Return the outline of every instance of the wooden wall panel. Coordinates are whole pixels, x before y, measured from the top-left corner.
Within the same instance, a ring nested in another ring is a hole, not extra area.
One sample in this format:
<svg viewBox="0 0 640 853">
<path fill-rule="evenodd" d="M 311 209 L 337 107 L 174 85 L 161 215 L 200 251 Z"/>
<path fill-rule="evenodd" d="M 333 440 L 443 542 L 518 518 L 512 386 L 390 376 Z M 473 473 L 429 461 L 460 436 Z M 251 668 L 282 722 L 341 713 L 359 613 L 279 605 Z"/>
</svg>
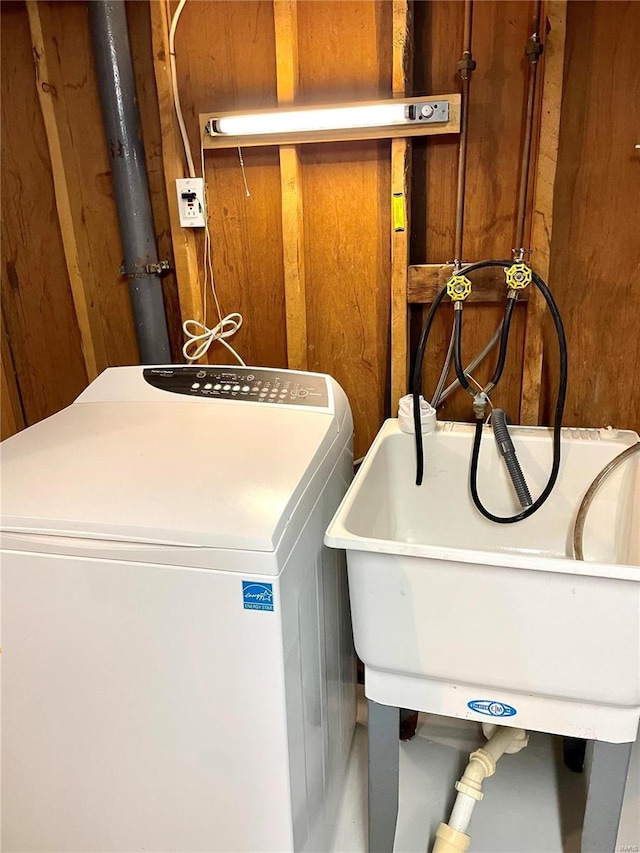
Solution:
<svg viewBox="0 0 640 853">
<path fill-rule="evenodd" d="M 550 282 L 562 308 L 569 339 L 571 372 L 566 423 L 640 425 L 637 388 L 640 357 L 636 321 L 640 308 L 634 203 L 639 187 L 637 68 L 633 35 L 640 30 L 640 4 L 574 0 L 569 5 L 566 68 Z M 301 146 L 301 181 L 304 204 L 306 299 L 309 368 L 332 372 L 348 391 L 356 417 L 358 455 L 367 448 L 385 414 L 389 384 L 390 190 L 388 142 Z M 2 185 L 3 197 L 2 296 L 8 345 L 27 422 L 32 422 L 68 403 L 87 383 L 52 193 L 50 165 L 36 93 L 26 12 L 22 2 L 2 3 Z M 235 341 L 248 362 L 286 365 L 280 170 L 276 147 L 243 151 L 251 197 L 246 197 L 236 150 L 206 154 L 215 268 L 223 309 L 242 311 L 246 323 Z M 472 79 L 465 258 L 507 257 L 512 247 L 526 80 L 525 43 L 530 31 L 532 2 L 475 2 L 473 52 L 479 66 Z M 45 2 L 50 38 L 61 70 L 74 156 L 82 179 L 82 199 L 109 361 L 113 364 L 137 361 L 126 280 L 118 275 L 121 251 L 91 54 L 86 3 Z M 196 161 L 199 156 L 199 111 L 270 106 L 277 104 L 273 3 L 189 0 L 177 34 L 179 84 Z M 372 0 L 301 1 L 298 10 L 300 80 L 298 104 L 390 96 L 392 65 L 392 3 Z M 411 263 L 450 261 L 453 251 L 458 138 L 453 137 L 414 141 Z M 463 3 L 436 0 L 415 3 L 414 95 L 456 90 L 456 64 L 461 51 Z M 128 3 L 132 49 L 161 257 L 171 257 L 147 1 Z M 508 367 L 495 399 L 518 418 L 524 307 L 517 308 Z M 496 307 L 468 305 L 465 315 L 465 355 L 476 353 L 492 333 L 501 312 Z M 433 388 L 448 339 L 451 310 L 434 327 L 427 386 Z M 174 281 L 167 279 L 165 289 L 174 357 L 179 360 L 182 340 Z M 556 369 L 555 343 L 546 329 L 544 416 L 549 420 Z M 460 392 L 443 411 L 446 417 L 469 419 L 469 402 Z M 211 361 L 230 361 L 226 351 L 214 346 Z M 596 325 L 617 331 L 607 337 L 595 332 Z M 484 380 L 494 359 L 477 376 Z"/>
<path fill-rule="evenodd" d="M 119 271 L 123 258 L 116 207 L 114 201 L 109 160 L 107 152 L 93 59 L 86 4 L 49 2 L 48 7 L 53 47 L 59 60 L 68 117 L 72 152 L 79 173 L 81 202 L 89 240 L 92 263 L 108 361 L 109 365 L 136 364 L 139 360 L 127 280 Z"/>
<path fill-rule="evenodd" d="M 390 224 L 390 144 L 386 141 L 302 146 L 303 178 L 309 368 L 334 374 L 349 396 L 356 423 L 355 453 L 360 456 L 368 448 L 388 410 L 386 403 L 389 380 Z M 390 3 L 348 2 L 301 3 L 299 10 L 300 103 L 344 101 L 391 96 L 392 21 Z"/>
<path fill-rule="evenodd" d="M 24 415 L 14 368 L 13 360 L 2 318 L 0 318 L 0 440 L 4 440 L 25 427 Z"/>
<path fill-rule="evenodd" d="M 66 267 L 70 285 L 88 381 L 92 381 L 107 365 L 107 355 L 104 340 L 96 283 L 94 279 L 89 236 L 82 201 L 82 182 L 77 165 L 69 123 L 64 82 L 55 41 L 51 36 L 51 26 L 48 3 L 27 0 L 26 5 L 29 20 L 36 88 L 44 123 L 51 165 L 57 214 L 60 226 Z"/>
<path fill-rule="evenodd" d="M 464 260 L 475 261 L 490 258 L 510 258 L 513 245 L 527 69 L 524 50 L 531 29 L 532 4 L 510 0 L 498 3 L 474 2 L 473 55 L 478 64 L 471 81 L 464 248 Z M 458 138 L 447 140 L 430 140 L 414 143 L 412 263 L 435 263 L 453 260 Z M 415 92 L 440 93 L 458 87 L 456 65 L 462 51 L 464 4 L 441 0 L 415 4 L 416 38 L 414 76 Z M 494 402 L 506 409 L 515 421 L 518 416 L 525 309 L 518 307 L 514 316 L 508 361 L 501 383 L 494 395 Z M 469 306 L 465 309 L 463 355 L 465 363 L 481 350 L 499 323 L 503 309 L 491 306 Z M 425 373 L 427 394 L 433 391 L 446 353 L 452 321 L 452 309 L 445 308 L 434 325 Z M 447 419 L 473 420 L 473 416 L 468 395 L 459 390 L 441 410 Z M 495 363 L 495 355 L 476 371 L 480 383 L 489 378 Z"/>
<path fill-rule="evenodd" d="M 366 148 L 340 145 L 333 162 L 325 151 L 313 150 L 314 146 L 306 146 L 302 153 L 305 206 L 305 232 L 310 236 L 306 254 L 309 369 L 331 373 L 344 388 L 350 400 L 356 424 L 356 455 L 363 455 L 388 413 L 386 402 L 389 367 L 389 168 L 390 147 L 384 143 L 368 143 Z"/>
<path fill-rule="evenodd" d="M 2 77 L 2 311 L 27 423 L 33 423 L 69 404 L 86 386 L 86 377 L 77 324 L 67 276 L 54 198 L 50 164 L 42 117 L 35 86 L 35 75 L 28 21 L 24 3 L 2 3 L 1 53 Z"/>
<path fill-rule="evenodd" d="M 392 84 L 392 5 L 384 0 L 324 0 L 320 3 L 302 1 L 298 10 L 301 104 L 359 101 L 391 96 Z"/>
<path fill-rule="evenodd" d="M 636 60 L 640 20 L 640 3 L 616 2 L 572 2 L 568 4 L 564 89 L 554 213 L 550 284 L 557 298 L 567 332 L 570 370 L 565 424 L 640 429 L 640 268 L 638 254 L 640 175 L 640 129 L 640 67 Z M 557 378 L 557 347 L 550 326 L 545 334 L 545 419 L 550 421 Z"/>
<path fill-rule="evenodd" d="M 51 169 L 36 92 L 35 74 L 24 3 L 2 4 L 3 116 L 3 313 L 28 424 L 67 405 L 86 386 L 87 378 L 78 349 L 77 321 L 70 295 L 52 189 Z M 80 178 L 79 201 L 89 243 L 91 269 L 96 285 L 95 292 L 109 365 L 134 364 L 139 361 L 127 281 L 120 273 L 122 251 L 93 62 L 86 3 L 42 2 L 41 7 L 46 48 L 59 68 L 59 89 L 53 89 L 53 98 L 64 102 L 67 118 L 64 136 Z M 142 106 L 146 150 L 155 153 L 160 143 L 155 92 L 149 89 L 146 71 L 152 64 L 147 4 L 136 4 L 133 11 L 132 44 Z M 172 257 L 161 242 L 168 239 L 168 229 L 161 216 L 167 199 L 157 186 L 163 176 L 156 157 L 149 157 L 149 175 L 162 257 Z M 165 298 L 176 360 L 180 357 L 181 333 L 174 282 L 165 282 Z"/>
<path fill-rule="evenodd" d="M 240 311 L 245 319 L 243 327 L 232 342 L 248 364 L 286 366 L 286 340 L 281 227 L 279 159 L 277 148 L 243 150 L 243 157 L 251 196 L 246 198 L 237 150 L 206 154 L 206 171 L 209 194 L 210 224 L 214 248 L 214 267 L 219 295 L 224 312 Z M 199 113 L 214 109 L 233 109 L 267 107 L 276 104 L 275 54 L 273 8 L 270 2 L 222 0 L 218 2 L 191 2 L 186 5 L 180 20 L 176 38 L 177 71 L 184 113 L 196 163 L 200 158 Z M 222 346 L 214 346 L 210 360 L 225 363 L 233 360 Z M 208 320 L 214 319 L 214 303 L 208 299 Z"/>
</svg>

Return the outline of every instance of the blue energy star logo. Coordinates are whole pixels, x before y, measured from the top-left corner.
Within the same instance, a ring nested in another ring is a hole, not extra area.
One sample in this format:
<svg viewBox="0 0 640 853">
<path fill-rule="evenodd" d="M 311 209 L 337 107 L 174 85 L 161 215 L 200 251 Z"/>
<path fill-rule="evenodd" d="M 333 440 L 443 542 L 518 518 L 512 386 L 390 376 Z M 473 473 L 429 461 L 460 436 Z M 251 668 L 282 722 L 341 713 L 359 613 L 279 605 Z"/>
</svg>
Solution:
<svg viewBox="0 0 640 853">
<path fill-rule="evenodd" d="M 516 715 L 516 709 L 507 704 L 491 700 L 472 700 L 466 704 L 472 710 L 481 714 L 493 717 L 510 717 Z"/>
<path fill-rule="evenodd" d="M 242 581 L 243 603 L 244 609 L 270 611 L 274 611 L 274 599 L 272 585 L 271 583 L 259 583 L 251 581 Z"/>
</svg>

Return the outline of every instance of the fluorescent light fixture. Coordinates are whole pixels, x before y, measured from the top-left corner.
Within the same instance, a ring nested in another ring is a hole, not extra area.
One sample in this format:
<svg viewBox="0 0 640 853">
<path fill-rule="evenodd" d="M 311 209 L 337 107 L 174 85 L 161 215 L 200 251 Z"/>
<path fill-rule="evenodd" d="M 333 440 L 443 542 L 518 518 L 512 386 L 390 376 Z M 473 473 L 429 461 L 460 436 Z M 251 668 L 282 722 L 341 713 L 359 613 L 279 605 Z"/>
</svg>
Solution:
<svg viewBox="0 0 640 853">
<path fill-rule="evenodd" d="M 283 111 L 222 117 L 215 122 L 215 131 L 224 135 L 240 136 L 249 134 L 292 133 L 338 129 L 390 126 L 406 123 L 404 103 L 399 104 L 350 107 L 337 107 L 310 109 L 302 111 Z"/>
<path fill-rule="evenodd" d="M 361 139 L 387 138 L 438 133 L 455 133 L 459 131 L 459 94 L 428 97 L 419 97 L 307 107 L 287 107 L 280 109 L 263 109 L 250 112 L 225 112 L 201 115 L 201 125 L 204 129 L 204 148 L 283 144 Z"/>
</svg>

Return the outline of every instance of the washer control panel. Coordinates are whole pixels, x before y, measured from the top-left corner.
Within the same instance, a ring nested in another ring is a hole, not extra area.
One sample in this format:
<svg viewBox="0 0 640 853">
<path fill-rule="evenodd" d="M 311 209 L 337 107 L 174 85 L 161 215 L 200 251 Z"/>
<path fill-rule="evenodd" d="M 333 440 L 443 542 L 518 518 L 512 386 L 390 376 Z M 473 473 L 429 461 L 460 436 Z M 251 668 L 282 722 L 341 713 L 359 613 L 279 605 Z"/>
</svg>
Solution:
<svg viewBox="0 0 640 853">
<path fill-rule="evenodd" d="M 316 375 L 259 368 L 192 366 L 185 367 L 145 368 L 143 372 L 144 379 L 151 385 L 161 390 L 184 395 L 222 399 L 244 400 L 271 404 L 305 406 L 326 408 L 330 404 L 326 377 Z"/>
</svg>

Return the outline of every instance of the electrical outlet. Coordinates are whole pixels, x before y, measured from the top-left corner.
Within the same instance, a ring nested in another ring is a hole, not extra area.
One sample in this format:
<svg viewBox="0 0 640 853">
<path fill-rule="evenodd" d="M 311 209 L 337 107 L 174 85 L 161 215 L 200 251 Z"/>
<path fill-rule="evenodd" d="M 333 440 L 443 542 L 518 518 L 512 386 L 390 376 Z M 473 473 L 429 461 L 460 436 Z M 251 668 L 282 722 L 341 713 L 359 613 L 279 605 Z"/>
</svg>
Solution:
<svg viewBox="0 0 640 853">
<path fill-rule="evenodd" d="M 185 178 L 176 180 L 176 188 L 181 227 L 196 228 L 205 227 L 204 182 L 202 178 Z"/>
</svg>

